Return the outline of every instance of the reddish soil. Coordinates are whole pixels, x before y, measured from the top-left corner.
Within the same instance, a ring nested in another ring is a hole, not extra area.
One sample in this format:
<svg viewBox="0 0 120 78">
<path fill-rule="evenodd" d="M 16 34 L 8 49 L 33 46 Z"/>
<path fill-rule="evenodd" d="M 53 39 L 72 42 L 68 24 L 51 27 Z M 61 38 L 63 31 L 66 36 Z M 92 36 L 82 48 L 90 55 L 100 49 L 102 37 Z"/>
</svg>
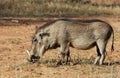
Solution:
<svg viewBox="0 0 120 78">
<path fill-rule="evenodd" d="M 37 18 L 28 19 L 24 18 L 20 19 L 4 18 L 5 19 L 0 19 L 0 70 L 0 78 L 107 78 L 111 77 L 112 78 L 120 78 L 119 72 L 120 68 L 120 47 L 120 34 L 119 36 L 120 30 L 120 22 L 119 18 L 97 18 L 105 21 L 112 25 L 113 28 L 115 33 L 115 48 L 114 52 L 110 53 L 111 39 L 109 42 L 107 48 L 107 56 L 105 62 L 107 63 L 111 63 L 111 65 L 96 66 L 87 62 L 82 64 L 82 63 L 74 65 L 63 65 L 55 67 L 56 66 L 48 66 L 45 64 L 31 64 L 26 62 L 27 55 L 25 51 L 31 47 L 31 40 L 33 35 L 35 31 L 35 27 L 36 25 L 41 26 L 48 21 L 52 20 L 54 19 L 35 19 Z M 71 54 L 72 58 L 76 58 L 76 57 L 80 56 L 85 60 L 84 58 L 88 58 L 95 57 L 96 55 L 96 50 L 95 48 L 88 50 L 77 50 L 73 48 L 71 48 Z M 59 47 L 58 49 L 50 50 L 46 52 L 42 59 L 58 59 L 58 55 Z M 71 18 L 74 19 L 86 19 L 84 18 Z M 93 18 L 86 18 L 89 19 L 95 19 Z"/>
</svg>

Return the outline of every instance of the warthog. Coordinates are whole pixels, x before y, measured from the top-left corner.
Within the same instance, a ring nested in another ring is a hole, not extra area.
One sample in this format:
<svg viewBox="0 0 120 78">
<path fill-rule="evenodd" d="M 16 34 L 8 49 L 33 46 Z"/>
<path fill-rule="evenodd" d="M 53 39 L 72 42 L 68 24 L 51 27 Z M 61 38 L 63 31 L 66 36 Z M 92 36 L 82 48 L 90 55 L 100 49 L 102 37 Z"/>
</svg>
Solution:
<svg viewBox="0 0 120 78">
<path fill-rule="evenodd" d="M 57 20 L 53 22 L 50 22 L 36 29 L 36 30 L 35 34 L 32 40 L 32 47 L 30 51 L 28 51 L 26 52 L 30 55 L 29 56 L 28 60 L 31 62 L 37 62 L 43 55 L 48 49 L 54 49 L 58 47 L 60 47 L 60 50 L 61 60 L 65 59 L 66 56 L 67 60 L 66 61 L 67 63 L 70 57 L 69 46 L 71 46 L 71 47 L 83 50 L 86 50 L 91 48 L 95 46 L 96 46 L 97 52 L 97 56 L 95 60 L 94 64 L 97 64 L 102 65 L 104 61 L 106 54 L 106 46 L 110 37 L 112 36 L 112 43 L 111 50 L 115 49 L 114 48 L 113 43 L 114 45 L 114 32 L 112 27 L 107 23 L 103 21 L 99 20 L 90 20 L 80 21 L 70 20 L 60 19 L 62 20 Z"/>
</svg>

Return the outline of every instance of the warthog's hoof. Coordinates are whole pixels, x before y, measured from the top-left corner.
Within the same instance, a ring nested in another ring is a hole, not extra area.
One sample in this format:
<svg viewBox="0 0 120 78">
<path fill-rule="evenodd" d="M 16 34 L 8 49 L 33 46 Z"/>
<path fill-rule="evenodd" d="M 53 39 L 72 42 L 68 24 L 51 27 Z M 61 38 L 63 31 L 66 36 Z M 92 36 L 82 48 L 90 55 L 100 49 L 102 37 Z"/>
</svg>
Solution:
<svg viewBox="0 0 120 78">
<path fill-rule="evenodd" d="M 62 61 L 61 60 L 57 62 L 57 65 L 70 65 L 70 62 Z"/>
</svg>

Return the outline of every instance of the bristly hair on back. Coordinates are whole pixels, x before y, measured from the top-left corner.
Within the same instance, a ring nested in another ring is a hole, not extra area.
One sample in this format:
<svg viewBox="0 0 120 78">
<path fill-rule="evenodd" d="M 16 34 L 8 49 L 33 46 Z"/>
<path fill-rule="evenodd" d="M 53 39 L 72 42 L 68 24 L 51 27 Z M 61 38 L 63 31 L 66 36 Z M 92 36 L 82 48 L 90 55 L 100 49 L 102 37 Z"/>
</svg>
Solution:
<svg viewBox="0 0 120 78">
<path fill-rule="evenodd" d="M 94 21 L 99 22 L 105 22 L 98 19 L 88 20 L 77 20 L 65 19 L 58 19 L 56 20 L 50 21 L 43 25 L 39 27 L 36 27 L 36 29 L 35 34 L 39 32 L 40 30 L 45 28 L 53 24 L 57 21 L 61 20 L 65 21 L 69 21 L 79 23 L 87 23 L 96 22 Z"/>
</svg>

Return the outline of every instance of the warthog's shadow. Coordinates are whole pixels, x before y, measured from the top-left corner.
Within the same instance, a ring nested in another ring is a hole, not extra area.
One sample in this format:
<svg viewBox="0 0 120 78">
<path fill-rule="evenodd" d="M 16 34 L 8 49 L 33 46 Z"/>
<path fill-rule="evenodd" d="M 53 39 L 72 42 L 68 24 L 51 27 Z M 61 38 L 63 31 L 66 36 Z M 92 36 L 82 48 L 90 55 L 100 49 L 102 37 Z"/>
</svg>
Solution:
<svg viewBox="0 0 120 78">
<path fill-rule="evenodd" d="M 66 63 L 66 62 L 61 63 L 60 60 L 56 59 L 46 59 L 39 62 L 39 64 L 46 64 L 44 65 L 55 67 L 59 66 L 63 65 L 61 66 L 68 65 L 84 65 L 82 64 L 86 65 L 84 64 L 89 65 L 94 65 L 94 57 L 90 58 L 91 59 L 82 58 L 76 57 L 78 58 L 73 58 L 70 60 L 68 60 L 70 61 Z M 116 65 L 120 65 L 120 62 L 116 61 L 117 62 L 112 61 L 114 62 L 108 62 L 102 63 L 104 64 L 100 66 L 109 66 Z M 98 66 L 100 65 L 95 65 Z"/>
</svg>

